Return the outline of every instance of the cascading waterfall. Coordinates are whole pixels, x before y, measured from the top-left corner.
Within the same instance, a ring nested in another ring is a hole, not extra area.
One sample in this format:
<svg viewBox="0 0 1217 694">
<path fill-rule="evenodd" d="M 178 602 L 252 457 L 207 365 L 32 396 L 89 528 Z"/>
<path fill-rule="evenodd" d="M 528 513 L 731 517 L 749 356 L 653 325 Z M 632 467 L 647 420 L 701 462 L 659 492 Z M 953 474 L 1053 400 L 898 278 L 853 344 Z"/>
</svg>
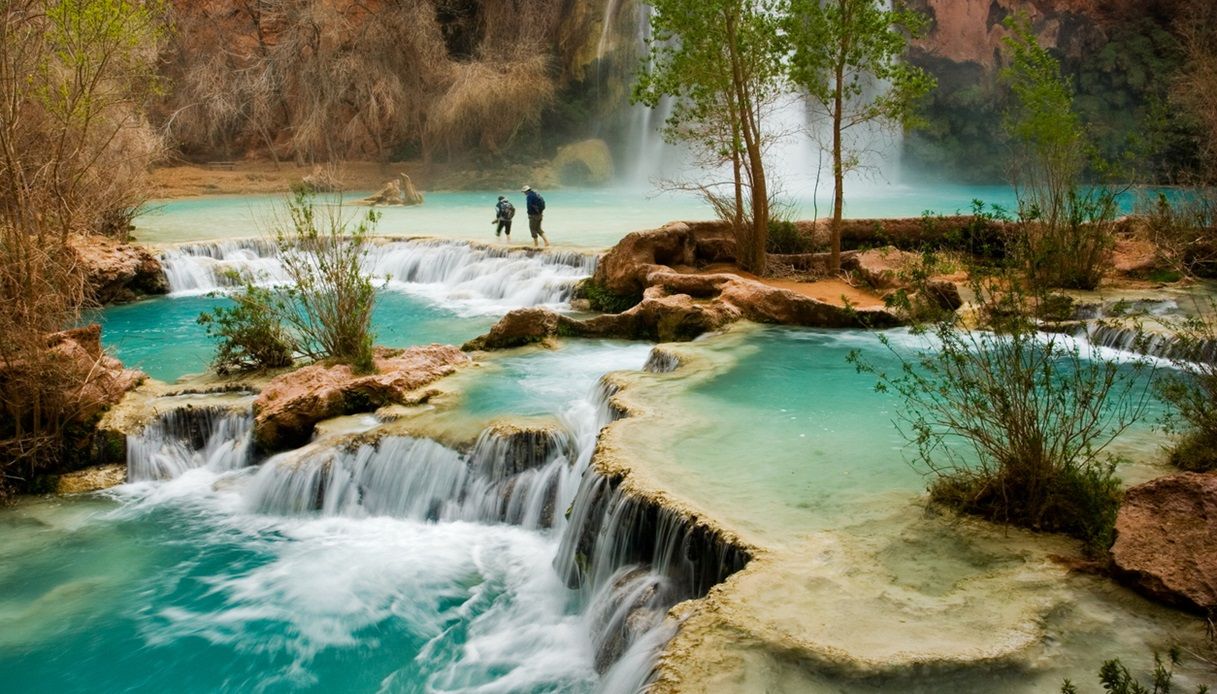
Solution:
<svg viewBox="0 0 1217 694">
<path fill-rule="evenodd" d="M 129 482 L 135 482 L 172 479 L 194 468 L 206 467 L 218 471 L 233 470 L 248 464 L 252 438 L 252 415 L 248 410 L 239 412 L 217 407 L 183 407 L 164 413 L 140 432 L 127 436 L 127 478 Z"/>
<path fill-rule="evenodd" d="M 1135 353 L 1143 353 L 1147 356 L 1170 360 L 1193 358 L 1206 363 L 1217 363 L 1217 340 L 1207 340 L 1195 345 L 1181 343 L 1175 336 L 1168 334 L 1148 333 L 1138 326 L 1116 325 L 1099 322 L 1090 324 L 1086 331 L 1086 336 L 1093 345 Z"/>
<path fill-rule="evenodd" d="M 597 255 L 569 251 L 534 251 L 496 247 L 448 240 L 416 239 L 373 243 L 364 261 L 367 273 L 377 279 L 387 279 L 389 288 L 452 302 L 476 312 L 498 312 L 506 308 L 563 304 L 569 300 L 575 283 L 595 272 Z M 201 244 L 186 244 L 163 251 L 162 262 L 172 295 L 196 295 L 232 288 L 249 279 L 269 286 L 288 282 L 277 245 L 262 239 L 244 239 Z"/>
<path fill-rule="evenodd" d="M 656 656 L 676 628 L 665 616 L 676 602 L 703 595 L 713 585 L 743 566 L 749 556 L 705 527 L 652 501 L 625 492 L 619 481 L 599 475 L 591 466 L 599 431 L 625 414 L 612 403 L 617 387 L 603 378 L 590 397 L 574 403 L 561 417 L 561 426 L 521 427 L 496 424 L 486 429 L 466 452 L 423 438 L 388 435 L 373 443 L 339 445 L 323 439 L 266 460 L 239 487 L 244 506 L 256 514 L 286 516 L 315 515 L 352 518 L 387 517 L 439 523 L 458 522 L 503 523 L 546 532 L 560 541 L 553 562 L 559 577 L 578 592 L 601 692 L 631 692 L 646 684 Z M 169 411 L 128 441 L 130 480 L 166 480 L 203 466 L 222 474 L 249 464 L 251 413 L 215 407 L 188 407 Z M 649 362 L 666 363 L 674 356 L 653 353 Z"/>
</svg>

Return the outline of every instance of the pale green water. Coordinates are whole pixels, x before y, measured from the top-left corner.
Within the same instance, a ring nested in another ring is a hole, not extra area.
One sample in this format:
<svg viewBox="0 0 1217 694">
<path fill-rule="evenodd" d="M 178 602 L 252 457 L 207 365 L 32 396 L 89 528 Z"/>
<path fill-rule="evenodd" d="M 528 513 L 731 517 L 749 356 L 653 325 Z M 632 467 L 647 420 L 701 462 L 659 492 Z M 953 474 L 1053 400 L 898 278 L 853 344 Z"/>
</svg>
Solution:
<svg viewBox="0 0 1217 694">
<path fill-rule="evenodd" d="M 608 247 L 631 231 L 654 228 L 673 220 L 712 219 L 712 212 L 702 201 L 690 195 L 633 189 L 565 189 L 542 192 L 547 202 L 544 228 L 553 244 L 588 247 Z M 137 221 L 136 239 L 151 243 L 166 243 L 259 235 L 284 195 L 202 197 L 155 202 Z M 493 241 L 493 208 L 499 194 L 509 195 L 518 209 L 512 236 L 516 244 L 530 243 L 522 194 L 510 191 L 428 193 L 422 206 L 379 208 L 383 216 L 376 233 L 399 236 L 426 236 Z M 917 217 L 927 210 L 940 214 L 969 213 L 973 198 L 1013 208 L 1013 192 L 1008 186 L 962 186 L 953 184 L 872 185 L 849 196 L 845 211 L 849 217 Z M 817 212 L 810 200 L 796 202 L 792 211 L 796 218 L 812 218 Z M 822 218 L 831 212 L 827 197 L 820 201 L 818 212 Z M 365 209 L 351 206 L 352 213 Z"/>
</svg>

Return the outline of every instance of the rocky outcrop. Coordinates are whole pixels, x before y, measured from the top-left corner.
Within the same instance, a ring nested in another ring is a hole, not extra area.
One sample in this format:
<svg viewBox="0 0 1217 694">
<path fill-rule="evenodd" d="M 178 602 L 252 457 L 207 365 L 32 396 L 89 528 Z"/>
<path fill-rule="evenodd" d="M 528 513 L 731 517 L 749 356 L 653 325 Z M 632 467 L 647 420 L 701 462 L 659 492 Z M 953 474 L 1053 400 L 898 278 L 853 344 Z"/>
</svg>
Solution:
<svg viewBox="0 0 1217 694">
<path fill-rule="evenodd" d="M 95 323 L 87 326 L 57 333 L 48 338 L 48 350 L 66 361 L 65 369 L 82 375 L 82 379 L 71 383 L 72 395 L 79 404 L 76 411 L 76 420 L 81 421 L 92 421 L 105 409 L 117 403 L 128 391 L 132 390 L 147 377 L 144 373 L 137 370 L 126 369 L 119 360 L 105 353 L 100 344 L 101 327 Z"/>
<path fill-rule="evenodd" d="M 165 294 L 170 290 L 158 258 L 142 246 L 122 242 L 101 235 L 79 235 L 71 237 L 69 244 L 85 271 L 88 283 L 96 300 L 104 304 L 131 301 L 146 295 Z"/>
<path fill-rule="evenodd" d="M 496 323 L 487 334 L 468 341 L 462 348 L 466 351 L 515 348 L 543 341 L 558 334 L 560 324 L 568 320 L 551 311 L 539 308 L 525 308 L 511 311 Z"/>
<path fill-rule="evenodd" d="M 1137 590 L 1166 603 L 1207 612 L 1217 609 L 1217 554 L 1212 550 L 1217 544 L 1217 474 L 1184 473 L 1157 479 L 1131 488 L 1127 492 L 1116 522 L 1117 537 L 1111 551 L 1114 564 L 1119 575 Z"/>
<path fill-rule="evenodd" d="M 422 193 L 417 190 L 409 176 L 402 172 L 398 178 L 387 181 L 377 193 L 360 201 L 360 204 L 372 206 L 406 206 L 421 205 L 424 201 Z"/>
<path fill-rule="evenodd" d="M 452 373 L 470 359 L 454 346 L 431 345 L 401 350 L 377 349 L 374 360 L 376 373 L 364 375 L 357 374 L 347 365 L 314 364 L 277 377 L 264 388 L 254 403 L 254 442 L 260 451 L 273 451 L 301 446 L 309 440 L 317 423 L 326 419 L 361 412 L 369 412 L 390 404 L 417 404 L 429 398 L 432 392 L 418 392 L 423 387 Z"/>
</svg>

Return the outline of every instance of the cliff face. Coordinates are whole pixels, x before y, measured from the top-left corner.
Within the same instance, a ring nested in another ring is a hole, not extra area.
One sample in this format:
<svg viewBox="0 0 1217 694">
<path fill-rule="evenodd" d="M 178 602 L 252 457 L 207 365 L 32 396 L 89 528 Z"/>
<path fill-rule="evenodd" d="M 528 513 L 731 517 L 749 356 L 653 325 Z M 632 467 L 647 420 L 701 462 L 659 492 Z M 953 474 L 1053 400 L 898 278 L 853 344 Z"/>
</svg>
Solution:
<svg viewBox="0 0 1217 694">
<path fill-rule="evenodd" d="M 200 159 L 226 159 L 252 155 L 312 161 L 352 158 L 380 159 L 551 156 L 558 145 L 582 138 L 612 136 L 613 114 L 624 107 L 637 49 L 638 0 L 402 0 L 173 0 L 173 42 L 164 62 L 171 88 L 158 113 L 184 154 Z M 979 181 L 1003 179 L 1004 148 L 997 137 L 1004 107 L 997 77 L 1004 62 L 1004 20 L 1013 13 L 1027 13 L 1042 44 L 1053 48 L 1079 92 L 1077 106 L 1087 120 L 1106 125 L 1096 133 L 1102 149 L 1114 153 L 1129 132 L 1144 132 L 1152 103 L 1165 103 L 1168 78 L 1181 60 L 1172 30 L 1179 7 L 1190 0 L 909 0 L 910 5 L 933 18 L 931 32 L 912 46 L 910 59 L 936 75 L 940 86 L 927 101 L 928 128 L 906 138 L 906 164 L 953 178 Z M 1178 124 L 1158 124 L 1168 132 Z"/>
<path fill-rule="evenodd" d="M 1167 103 L 1170 77 L 1179 67 L 1182 58 L 1173 30 L 1185 0 L 1111 0 L 911 0 L 910 5 L 933 18 L 929 33 L 913 45 L 909 59 L 936 75 L 940 84 L 927 103 L 929 127 L 906 137 L 906 164 L 957 179 L 979 181 L 1002 180 L 1004 172 L 1005 147 L 994 134 L 1000 132 L 1005 98 L 998 84 L 1000 69 L 1006 65 L 1003 40 L 1009 33 L 1001 23 L 1010 15 L 1022 13 L 1028 17 L 1041 44 L 1054 52 L 1077 91 L 1076 106 L 1085 121 L 1094 124 L 1093 133 L 1105 155 L 1113 156 L 1126 146 L 1130 134 L 1152 132 L 1166 140 L 1182 127 L 1168 114 L 1154 121 L 1155 107 Z M 1164 156 L 1177 164 L 1188 155 L 1168 151 Z"/>
<path fill-rule="evenodd" d="M 472 150 L 496 153 L 537 132 L 544 118 L 553 125 L 556 95 L 568 103 L 598 57 L 596 47 L 603 19 L 600 4 L 576 0 L 526 0 L 511 3 L 470 0 L 272 0 L 267 2 L 174 0 L 171 16 L 173 42 L 164 62 L 171 87 L 159 110 L 182 152 L 202 158 L 232 158 L 252 153 L 301 160 L 429 156 Z"/>
</svg>

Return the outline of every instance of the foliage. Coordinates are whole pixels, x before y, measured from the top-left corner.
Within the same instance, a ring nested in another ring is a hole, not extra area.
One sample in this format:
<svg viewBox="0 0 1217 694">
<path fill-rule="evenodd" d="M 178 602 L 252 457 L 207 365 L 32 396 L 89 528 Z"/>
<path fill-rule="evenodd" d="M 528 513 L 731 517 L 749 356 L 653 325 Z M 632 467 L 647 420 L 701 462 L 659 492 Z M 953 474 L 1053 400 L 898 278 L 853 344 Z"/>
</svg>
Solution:
<svg viewBox="0 0 1217 694">
<path fill-rule="evenodd" d="M 1142 205 L 1141 212 L 1146 222 L 1149 238 L 1161 261 L 1180 274 L 1197 277 L 1217 277 L 1217 187 L 1199 187 L 1176 194 L 1172 201 L 1161 191 L 1151 205 Z"/>
<path fill-rule="evenodd" d="M 1172 406 L 1173 412 L 1164 422 L 1166 430 L 1182 437 L 1171 450 L 1171 462 L 1180 468 L 1196 471 L 1207 471 L 1217 469 L 1217 302 L 1210 302 L 1206 310 L 1171 324 L 1173 344 L 1170 359 L 1176 368 L 1158 380 L 1157 389 L 1160 397 Z"/>
<path fill-rule="evenodd" d="M 1005 209 L 998 205 L 987 206 L 982 200 L 972 199 L 972 214 L 963 225 L 948 232 L 944 240 L 944 247 L 966 253 L 975 260 L 980 262 L 999 263 L 1005 261 L 1008 255 L 1009 237 L 1006 229 L 1011 220 Z M 930 224 L 935 223 L 932 218 L 925 217 L 925 223 Z"/>
<path fill-rule="evenodd" d="M 156 88 L 155 59 L 161 33 L 156 17 L 158 3 L 126 0 L 13 0 L 0 4 L 0 496 L 11 480 L 25 485 L 39 472 L 61 465 L 72 454 L 67 443 L 108 394 L 99 365 L 105 354 L 75 349 L 57 332 L 79 325 L 82 309 L 91 299 L 84 272 L 69 235 L 78 231 L 125 235 L 130 216 L 143 200 L 143 170 L 158 142 L 140 115 L 145 100 Z"/>
<path fill-rule="evenodd" d="M 1004 124 L 1015 150 L 1012 174 L 1019 203 L 1020 231 L 1017 248 L 1030 280 L 1048 286 L 1087 289 L 1097 287 L 1107 266 L 1114 241 L 1113 230 L 1117 210 L 1116 192 L 1105 186 L 1082 187 L 1079 182 L 1089 162 L 1098 161 L 1073 103 L 1073 85 L 1061 73 L 1059 62 L 1038 44 L 1026 17 L 1010 16 L 1005 23 L 1011 34 L 1004 40 L 1011 53 L 1011 64 L 1001 72 L 1014 97 Z"/>
<path fill-rule="evenodd" d="M 1198 152 L 1201 163 L 1201 182 L 1212 185 L 1217 182 L 1217 5 L 1207 0 L 1186 0 L 1178 17 L 1176 27 L 1184 52 L 1184 66 L 1171 85 L 1173 102 L 1192 118 L 1198 133 L 1191 145 Z"/>
<path fill-rule="evenodd" d="M 159 106 L 159 119 L 185 152 L 196 155 L 232 157 L 251 150 L 311 163 L 344 159 L 387 158 L 407 152 L 441 157 L 469 145 L 497 155 L 535 131 L 555 92 L 580 79 L 584 63 L 566 65 L 552 58 L 557 47 L 593 45 L 601 29 L 592 13 L 569 13 L 559 0 L 520 0 L 516 2 L 454 2 L 447 0 L 369 3 L 336 3 L 329 0 L 275 0 L 271 2 L 208 3 L 174 2 L 172 18 L 177 30 L 165 57 L 166 71 L 176 85 Z"/>
<path fill-rule="evenodd" d="M 297 348 L 292 336 L 286 331 L 277 311 L 276 298 L 272 290 L 260 287 L 248 280 L 240 293 L 232 297 L 236 304 L 231 307 L 219 307 L 199 316 L 198 323 L 205 326 L 208 335 L 218 339 L 217 349 L 212 365 L 218 373 L 224 375 L 235 372 L 253 371 L 288 367 L 292 365 Z"/>
<path fill-rule="evenodd" d="M 764 162 L 765 151 L 772 140 L 762 127 L 764 116 L 779 97 L 783 47 L 777 21 L 777 0 L 654 0 L 651 41 L 633 91 L 633 100 L 655 108 L 665 97 L 674 100 L 672 112 L 663 130 L 666 140 L 687 142 L 694 148 L 702 168 L 710 171 L 730 163 L 732 178 L 728 185 L 715 180 L 695 184 L 736 231 L 739 264 L 752 271 L 764 274 L 770 195 Z"/>
<path fill-rule="evenodd" d="M 199 322 L 220 339 L 215 363 L 219 369 L 234 370 L 283 366 L 291 362 L 292 353 L 315 360 L 331 359 L 350 364 L 358 371 L 373 371 L 371 320 L 375 297 L 375 285 L 362 267 L 372 229 L 380 217 L 372 210 L 352 228 L 341 207 L 319 209 L 314 195 L 303 189 L 296 191 L 286 207 L 286 217 L 278 219 L 273 228 L 274 240 L 288 281 L 286 287 L 278 290 L 261 289 L 248 281 L 234 308 L 220 308 L 199 317 Z"/>
<path fill-rule="evenodd" d="M 72 232 L 99 232 L 125 236 L 132 216 L 145 199 L 144 176 L 146 166 L 159 154 L 160 140 L 142 117 L 147 102 L 157 92 L 156 55 L 163 33 L 158 18 L 160 3 L 129 0 L 12 0 L 0 8 L 0 216 L 19 228 L 32 232 L 39 228 L 53 229 L 63 235 Z"/>
<path fill-rule="evenodd" d="M 1143 686 L 1118 659 L 1106 660 L 1099 670 L 1098 679 L 1104 690 L 1110 694 L 1169 694 L 1172 690 L 1174 673 L 1174 669 L 1181 661 L 1181 652 L 1176 646 L 1169 650 L 1166 662 L 1158 653 L 1154 654 L 1154 669 L 1151 674 L 1152 689 Z M 1066 678 L 1060 690 L 1062 694 L 1078 694 L 1078 689 Z M 1199 685 L 1196 690 L 1196 694 L 1208 694 L 1209 688 L 1205 685 Z"/>
<path fill-rule="evenodd" d="M 980 314 L 988 323 L 988 330 L 969 330 L 955 313 L 913 331 L 935 341 L 935 348 L 913 354 L 897 348 L 886 335 L 880 338 L 902 364 L 896 374 L 876 370 L 855 353 L 849 359 L 862 371 L 878 375 L 877 389 L 897 393 L 906 404 L 898 419 L 902 433 L 917 449 L 917 462 L 932 475 L 930 498 L 967 513 L 1040 530 L 1064 532 L 1083 540 L 1091 551 L 1108 547 L 1121 492 L 1112 462 L 1101 455 L 1110 441 L 1145 414 L 1149 385 L 1146 361 L 1124 365 L 1095 354 L 1083 354 L 1078 344 L 1061 335 L 1041 335 L 1030 318 L 1042 297 L 1030 294 L 1007 278 L 973 281 Z"/>
<path fill-rule="evenodd" d="M 578 289 L 579 295 L 589 301 L 590 306 L 593 310 L 608 313 L 619 313 L 628 310 L 639 303 L 642 299 L 642 295 L 624 295 L 616 293 L 590 279 L 581 284 Z"/>
<path fill-rule="evenodd" d="M 784 219 L 771 219 L 767 239 L 767 252 L 775 254 L 799 254 L 812 252 L 814 246 L 812 238 L 800 232 L 796 225 L 793 221 Z"/>
<path fill-rule="evenodd" d="M 929 24 L 926 15 L 897 6 L 892 10 L 881 0 L 789 0 L 789 11 L 782 25 L 794 49 L 789 68 L 791 81 L 809 94 L 811 103 L 832 126 L 832 145 L 821 143 L 832 155 L 834 182 L 831 271 L 840 270 L 841 222 L 843 215 L 845 173 L 859 165 L 861 153 L 868 143 L 860 138 L 849 138 L 856 129 L 870 123 L 904 126 L 913 124 L 916 105 L 935 86 L 932 76 L 903 60 L 910 37 L 920 36 Z M 886 91 L 876 88 L 886 83 Z"/>
</svg>

